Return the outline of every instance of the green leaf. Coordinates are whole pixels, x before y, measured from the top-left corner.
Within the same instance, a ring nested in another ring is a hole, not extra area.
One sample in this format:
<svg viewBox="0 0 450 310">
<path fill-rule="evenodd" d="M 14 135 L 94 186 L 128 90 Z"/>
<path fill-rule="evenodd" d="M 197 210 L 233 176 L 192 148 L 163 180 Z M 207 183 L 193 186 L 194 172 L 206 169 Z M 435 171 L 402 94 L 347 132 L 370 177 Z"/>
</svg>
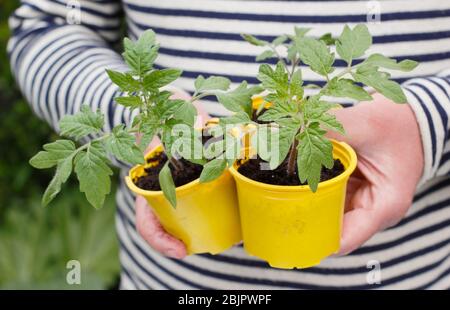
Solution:
<svg viewBox="0 0 450 310">
<path fill-rule="evenodd" d="M 258 46 L 265 46 L 269 44 L 269 42 L 267 41 L 262 40 L 258 39 L 255 37 L 251 35 L 247 34 L 241 34 L 241 36 L 244 40 L 253 45 Z"/>
<path fill-rule="evenodd" d="M 103 206 L 106 195 L 110 193 L 111 182 L 110 177 L 114 172 L 109 168 L 107 160 L 98 145 L 92 145 L 87 149 L 89 150 L 78 153 L 75 159 L 75 171 L 80 184 L 80 191 L 84 192 L 89 203 L 97 209 Z"/>
<path fill-rule="evenodd" d="M 334 45 L 336 41 L 336 39 L 332 37 L 332 35 L 331 33 L 327 33 L 323 35 L 318 39 L 321 41 L 322 41 L 327 45 Z"/>
<path fill-rule="evenodd" d="M 362 63 L 365 65 L 372 65 L 385 68 L 388 69 L 397 70 L 407 72 L 411 71 L 417 67 L 418 66 L 418 62 L 411 60 L 406 59 L 400 62 L 398 62 L 394 59 L 392 59 L 380 54 L 372 54 Z"/>
<path fill-rule="evenodd" d="M 262 90 L 259 86 L 252 87 L 248 87 L 247 82 L 243 81 L 238 87 L 233 90 L 229 91 L 225 93 L 216 93 L 217 100 L 228 110 L 234 112 L 244 111 L 251 116 L 252 113 L 252 96 L 261 92 Z"/>
<path fill-rule="evenodd" d="M 366 25 L 362 24 L 359 24 L 352 29 L 346 25 L 336 44 L 336 50 L 341 58 L 351 65 L 352 59 L 354 59 L 363 56 L 367 49 L 371 46 L 372 42 L 372 38 L 368 29 Z"/>
<path fill-rule="evenodd" d="M 168 160 L 161 170 L 159 174 L 159 180 L 160 186 L 166 198 L 172 206 L 174 208 L 176 208 L 176 189 L 172 176 L 169 166 L 169 160 Z"/>
<path fill-rule="evenodd" d="M 387 73 L 378 71 L 378 67 L 368 65 L 358 67 L 357 71 L 351 74 L 355 80 L 368 86 L 372 87 L 386 97 L 392 100 L 397 103 L 406 103 L 407 100 L 400 85 L 396 81 L 389 80 L 389 76 Z"/>
<path fill-rule="evenodd" d="M 344 129 L 342 125 L 336 118 L 333 114 L 327 113 L 328 111 L 336 106 L 335 104 L 331 104 L 327 102 L 319 100 L 312 96 L 307 102 L 304 107 L 304 114 L 305 120 L 311 123 L 317 123 L 322 126 L 326 127 L 328 129 L 336 131 L 344 135 Z"/>
<path fill-rule="evenodd" d="M 220 120 L 220 125 L 239 124 L 246 124 L 250 122 L 251 122 L 251 120 L 248 114 L 243 111 L 241 111 L 227 117 L 222 117 Z"/>
<path fill-rule="evenodd" d="M 267 64 L 262 64 L 259 68 L 259 72 L 257 78 L 262 84 L 263 88 L 270 90 L 274 90 L 283 94 L 287 94 L 288 88 L 289 87 L 288 80 L 288 75 L 282 62 L 278 62 L 274 71 L 271 66 Z"/>
<path fill-rule="evenodd" d="M 58 164 L 59 161 L 71 155 L 75 150 L 75 145 L 72 141 L 68 140 L 58 140 L 52 143 L 46 144 L 43 147 L 45 151 L 41 151 L 37 153 L 34 157 L 30 159 L 30 165 L 38 169 L 44 169 L 52 167 Z"/>
<path fill-rule="evenodd" d="M 333 78 L 329 83 L 328 87 L 323 91 L 324 95 L 335 97 L 342 97 L 355 99 L 361 101 L 368 101 L 373 100 L 369 93 L 349 79 L 341 79 Z"/>
<path fill-rule="evenodd" d="M 312 28 L 303 27 L 299 27 L 295 26 L 294 29 L 296 39 L 297 38 L 301 38 L 305 36 L 311 29 Z"/>
<path fill-rule="evenodd" d="M 219 90 L 227 91 L 231 84 L 230 80 L 224 77 L 216 76 L 211 76 L 206 79 L 201 75 L 200 74 L 195 81 L 195 85 L 196 93 L 200 93 L 208 91 Z"/>
<path fill-rule="evenodd" d="M 256 61 L 260 62 L 270 58 L 276 57 L 276 55 L 274 51 L 270 50 L 265 50 L 267 51 L 264 51 L 256 57 Z"/>
<path fill-rule="evenodd" d="M 197 114 L 197 111 L 195 107 L 191 102 L 182 100 L 173 100 L 174 102 L 178 102 L 178 108 L 174 111 L 173 116 L 175 119 L 183 121 L 186 124 L 193 126 L 195 122 L 195 118 Z"/>
<path fill-rule="evenodd" d="M 72 154 L 61 160 L 58 163 L 55 175 L 54 176 L 48 186 L 42 198 L 42 204 L 45 206 L 49 204 L 56 196 L 60 192 L 62 184 L 64 184 L 68 179 L 72 171 L 72 162 L 74 157 L 76 153 L 74 151 Z"/>
<path fill-rule="evenodd" d="M 154 91 L 158 89 L 171 83 L 180 77 L 183 71 L 176 69 L 164 69 L 162 70 L 154 70 L 149 73 L 144 77 L 143 82 L 144 88 L 149 91 Z"/>
<path fill-rule="evenodd" d="M 210 161 L 203 166 L 203 169 L 200 176 L 200 182 L 204 183 L 212 181 L 216 179 L 220 176 L 221 176 L 227 165 L 227 161 L 226 160 L 221 158 L 218 158 L 211 161 Z"/>
<path fill-rule="evenodd" d="M 270 163 L 270 168 L 274 169 L 280 165 L 284 161 L 297 134 L 301 124 L 300 121 L 294 118 L 284 118 L 280 119 L 275 122 L 279 125 L 279 129 L 277 133 L 275 131 L 274 134 L 279 134 L 279 140 L 277 145 L 276 140 L 271 139 L 270 148 L 272 150 L 278 150 L 278 158 L 271 158 Z"/>
<path fill-rule="evenodd" d="M 111 81 L 118 86 L 122 91 L 131 92 L 135 92 L 139 90 L 140 88 L 139 80 L 138 82 L 130 73 L 124 73 L 107 69 L 106 71 Z"/>
<path fill-rule="evenodd" d="M 298 49 L 302 62 L 310 66 L 311 70 L 323 76 L 326 76 L 333 71 L 334 54 L 330 52 L 326 44 L 322 41 L 306 37 L 297 40 L 296 45 Z"/>
<path fill-rule="evenodd" d="M 333 147 L 330 141 L 325 136 L 326 131 L 321 129 L 317 123 L 315 123 L 304 129 L 304 130 L 299 136 L 299 140 L 297 162 L 298 174 L 301 182 L 307 181 L 312 191 L 315 192 L 320 181 L 320 177 L 322 166 L 329 168 L 332 168 L 334 163 L 332 151 Z"/>
<path fill-rule="evenodd" d="M 259 115 L 258 120 L 261 121 L 269 122 L 273 121 L 277 121 L 280 119 L 288 117 L 292 117 L 294 114 L 298 112 L 296 107 L 294 104 L 290 104 L 289 102 L 281 102 L 276 105 L 266 110 L 263 114 Z"/>
<path fill-rule="evenodd" d="M 143 77 L 145 73 L 152 69 L 153 64 L 157 56 L 159 48 L 159 45 L 156 44 L 155 37 L 155 33 L 151 30 L 147 30 L 142 34 L 137 42 L 133 42 L 127 38 L 124 39 L 124 44 L 125 52 L 121 55 L 123 55 L 125 61 L 132 71 L 133 74 Z"/>
<path fill-rule="evenodd" d="M 132 164 L 144 164 L 144 157 L 142 152 L 136 144 L 135 141 L 136 140 L 135 136 L 129 133 L 124 129 L 124 125 L 119 125 L 114 128 L 112 134 L 104 141 L 106 149 L 114 155 L 118 159 L 125 162 Z"/>
<path fill-rule="evenodd" d="M 117 103 L 126 107 L 128 107 L 132 109 L 140 108 L 143 104 L 141 98 L 138 96 L 125 96 L 121 97 L 118 97 L 114 98 L 116 102 Z"/>
<path fill-rule="evenodd" d="M 303 98 L 304 90 L 302 86 L 303 85 L 302 74 L 300 69 L 298 70 L 296 70 L 292 76 L 290 84 L 290 95 L 292 96 L 296 96 L 296 98 L 300 100 L 301 99 Z"/>
<path fill-rule="evenodd" d="M 290 38 L 286 35 L 282 35 L 277 37 L 272 41 L 272 45 L 277 46 L 281 45 L 282 44 L 288 40 Z"/>
<path fill-rule="evenodd" d="M 62 137 L 63 136 L 71 137 L 77 140 L 89 134 L 100 132 L 104 124 L 104 117 L 98 110 L 96 113 L 92 112 L 88 105 L 83 105 L 80 112 L 74 115 L 67 115 L 61 118 L 59 123 Z"/>
</svg>

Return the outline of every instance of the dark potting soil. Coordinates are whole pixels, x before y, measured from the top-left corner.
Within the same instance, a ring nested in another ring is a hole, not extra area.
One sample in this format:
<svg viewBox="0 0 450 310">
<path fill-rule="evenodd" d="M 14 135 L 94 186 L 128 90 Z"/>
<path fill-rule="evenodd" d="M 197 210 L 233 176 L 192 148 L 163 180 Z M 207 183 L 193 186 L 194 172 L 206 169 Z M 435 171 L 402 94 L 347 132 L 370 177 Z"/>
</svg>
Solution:
<svg viewBox="0 0 450 310">
<path fill-rule="evenodd" d="M 238 172 L 251 179 L 263 183 L 275 185 L 289 185 L 293 186 L 298 185 L 304 185 L 307 183 L 301 183 L 297 175 L 297 169 L 292 176 L 288 176 L 286 172 L 287 170 L 287 159 L 278 167 L 274 170 L 261 170 L 261 164 L 268 164 L 259 158 L 255 158 L 247 161 L 238 168 Z M 326 181 L 335 177 L 342 173 L 345 169 L 343 165 L 339 159 L 334 159 L 334 166 L 330 169 L 322 167 L 320 182 Z"/>
<path fill-rule="evenodd" d="M 168 159 L 165 153 L 160 153 L 155 156 L 151 158 L 147 159 L 147 163 L 155 162 L 157 165 L 145 169 L 146 175 L 140 177 L 134 181 L 137 186 L 142 189 L 147 190 L 153 191 L 157 191 L 161 190 L 159 182 L 159 173 Z M 188 161 L 184 159 L 179 159 L 183 167 L 182 170 L 175 170 L 171 162 L 169 166 L 176 187 L 181 186 L 193 181 L 199 177 L 203 168 L 201 165 L 195 164 Z"/>
</svg>

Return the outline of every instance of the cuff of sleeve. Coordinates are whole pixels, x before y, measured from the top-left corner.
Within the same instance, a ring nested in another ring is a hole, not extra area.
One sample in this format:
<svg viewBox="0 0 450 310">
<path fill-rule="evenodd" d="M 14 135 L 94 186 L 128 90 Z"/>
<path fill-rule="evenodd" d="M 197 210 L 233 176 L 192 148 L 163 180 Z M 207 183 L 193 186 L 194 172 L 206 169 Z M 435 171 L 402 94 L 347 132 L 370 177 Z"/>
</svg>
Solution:
<svg viewBox="0 0 450 310">
<path fill-rule="evenodd" d="M 437 175 L 446 140 L 446 136 L 448 131 L 448 119 L 450 112 L 444 105 L 448 105 L 449 99 L 447 94 L 442 87 L 441 82 L 439 78 L 418 78 L 407 81 L 402 85 L 408 102 L 414 113 L 421 133 L 424 158 L 424 169 L 422 177 L 419 183 L 419 186 L 423 184 Z"/>
</svg>

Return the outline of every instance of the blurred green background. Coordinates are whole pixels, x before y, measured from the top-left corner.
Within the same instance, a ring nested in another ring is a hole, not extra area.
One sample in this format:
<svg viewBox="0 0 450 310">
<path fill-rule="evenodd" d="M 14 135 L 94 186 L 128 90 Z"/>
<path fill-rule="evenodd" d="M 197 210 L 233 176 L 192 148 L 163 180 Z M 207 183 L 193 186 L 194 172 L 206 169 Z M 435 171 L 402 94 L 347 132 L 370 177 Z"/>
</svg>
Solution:
<svg viewBox="0 0 450 310">
<path fill-rule="evenodd" d="M 19 4 L 19 0 L 0 0 L 0 180 L 0 289 L 111 289 L 117 287 L 119 276 L 118 248 L 114 225 L 114 195 L 110 195 L 103 209 L 96 211 L 86 201 L 83 195 L 78 192 L 77 185 L 72 181 L 64 187 L 63 192 L 49 207 L 43 208 L 40 203 L 42 194 L 51 178 L 53 171 L 34 170 L 27 161 L 40 149 L 41 145 L 57 138 L 48 125 L 35 117 L 17 87 L 11 74 L 6 49 L 9 34 L 8 17 Z M 70 270 L 65 267 L 69 260 L 78 260 L 81 265 L 81 285 L 67 285 L 65 276 Z"/>
</svg>

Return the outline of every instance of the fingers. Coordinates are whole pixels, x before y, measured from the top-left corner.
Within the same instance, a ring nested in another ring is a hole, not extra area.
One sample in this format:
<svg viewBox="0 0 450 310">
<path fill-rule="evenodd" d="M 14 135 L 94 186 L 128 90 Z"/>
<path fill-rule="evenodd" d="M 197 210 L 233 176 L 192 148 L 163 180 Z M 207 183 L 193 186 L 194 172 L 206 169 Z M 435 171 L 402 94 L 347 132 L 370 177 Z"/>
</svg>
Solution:
<svg viewBox="0 0 450 310">
<path fill-rule="evenodd" d="M 180 259 L 186 256 L 187 253 L 185 245 L 179 240 L 168 234 L 161 225 L 155 214 L 148 205 L 146 201 L 141 195 L 136 198 L 136 226 L 137 230 L 146 242 L 155 250 L 167 256 Z"/>
<path fill-rule="evenodd" d="M 341 242 L 339 255 L 344 255 L 349 253 L 360 247 L 362 245 L 374 235 L 380 229 L 380 209 L 373 205 L 374 203 L 370 193 L 370 185 L 364 183 L 354 194 L 349 207 L 351 210 L 344 214 L 343 228 L 341 238 Z"/>
</svg>

